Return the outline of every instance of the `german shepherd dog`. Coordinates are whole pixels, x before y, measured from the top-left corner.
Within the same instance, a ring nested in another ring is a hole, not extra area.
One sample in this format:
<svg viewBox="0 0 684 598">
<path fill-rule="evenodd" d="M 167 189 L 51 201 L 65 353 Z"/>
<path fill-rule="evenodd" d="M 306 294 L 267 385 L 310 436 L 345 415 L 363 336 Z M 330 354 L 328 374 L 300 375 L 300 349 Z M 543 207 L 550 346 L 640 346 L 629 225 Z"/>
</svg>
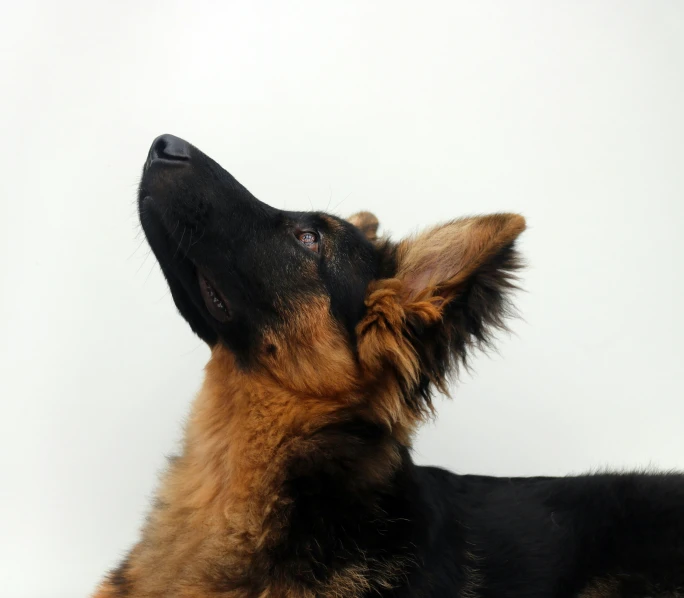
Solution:
<svg viewBox="0 0 684 598">
<path fill-rule="evenodd" d="M 672 474 L 607 474 L 560 478 L 495 478 L 453 474 L 439 468 L 415 466 L 410 444 L 418 426 L 433 414 L 433 391 L 446 391 L 448 376 L 467 360 L 470 351 L 490 342 L 492 332 L 503 327 L 520 262 L 514 243 L 526 226 L 522 216 L 507 213 L 457 219 L 396 243 L 377 236 L 378 220 L 367 211 L 345 220 L 325 213 L 282 211 L 259 201 L 212 159 L 178 137 L 163 135 L 154 141 L 145 164 L 139 191 L 140 221 L 181 314 L 212 350 L 204 384 L 192 407 L 181 454 L 171 460 L 138 543 L 94 593 L 97 598 L 175 597 L 180 598 L 359 598 L 363 597 L 568 598 L 684 596 L 684 476 Z"/>
</svg>

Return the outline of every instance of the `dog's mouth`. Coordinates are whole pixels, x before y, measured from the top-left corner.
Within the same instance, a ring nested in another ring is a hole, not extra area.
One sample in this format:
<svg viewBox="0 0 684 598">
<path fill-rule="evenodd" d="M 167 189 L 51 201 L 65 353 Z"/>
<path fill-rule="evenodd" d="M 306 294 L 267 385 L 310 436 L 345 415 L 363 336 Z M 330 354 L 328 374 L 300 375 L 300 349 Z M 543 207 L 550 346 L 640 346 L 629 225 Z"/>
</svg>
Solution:
<svg viewBox="0 0 684 598">
<path fill-rule="evenodd" d="M 224 323 L 232 319 L 233 315 L 230 304 L 222 293 L 216 287 L 202 271 L 198 270 L 197 275 L 201 295 L 207 309 L 212 317 L 219 322 Z"/>
<path fill-rule="evenodd" d="M 212 321 L 218 324 L 226 324 L 234 320 L 234 312 L 233 305 L 220 290 L 205 265 L 197 262 L 204 262 L 198 255 L 194 255 L 189 242 L 183 247 L 182 241 L 189 238 L 188 234 L 175 235 L 175 230 L 179 227 L 169 227 L 162 217 L 164 213 L 144 187 L 140 188 L 141 222 L 149 243 L 169 283 L 177 305 L 196 331 L 201 331 L 201 335 L 206 338 L 216 333 L 210 328 Z"/>
</svg>

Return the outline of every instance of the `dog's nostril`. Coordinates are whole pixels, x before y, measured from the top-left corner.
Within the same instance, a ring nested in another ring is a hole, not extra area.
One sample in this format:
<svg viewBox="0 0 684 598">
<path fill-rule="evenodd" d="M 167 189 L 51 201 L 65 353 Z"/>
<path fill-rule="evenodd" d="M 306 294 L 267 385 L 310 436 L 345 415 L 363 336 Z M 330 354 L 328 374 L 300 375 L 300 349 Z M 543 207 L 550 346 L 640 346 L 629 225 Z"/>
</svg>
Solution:
<svg viewBox="0 0 684 598">
<path fill-rule="evenodd" d="M 182 139 L 169 134 L 159 135 L 153 142 L 149 154 L 149 159 L 153 160 L 157 159 L 175 161 L 189 161 L 191 156 L 190 148 L 190 144 Z"/>
</svg>

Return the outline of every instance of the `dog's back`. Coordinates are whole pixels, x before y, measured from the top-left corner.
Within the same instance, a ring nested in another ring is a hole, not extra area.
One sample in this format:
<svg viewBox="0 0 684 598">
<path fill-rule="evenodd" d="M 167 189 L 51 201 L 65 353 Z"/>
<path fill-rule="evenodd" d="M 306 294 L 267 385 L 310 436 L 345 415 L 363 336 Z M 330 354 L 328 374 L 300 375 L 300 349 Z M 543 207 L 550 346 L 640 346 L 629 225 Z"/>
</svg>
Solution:
<svg viewBox="0 0 684 598">
<path fill-rule="evenodd" d="M 417 474 L 433 515 L 433 545 L 420 574 L 441 585 L 442 591 L 434 596 L 460 595 L 488 597 L 569 596 L 600 597 L 635 596 L 677 596 L 684 584 L 684 479 L 682 475 L 645 474 L 606 474 L 561 478 L 501 478 L 455 475 L 440 469 L 420 467 Z M 453 570 L 444 558 L 453 544 L 455 529 L 470 549 L 454 556 L 453 567 L 463 571 L 461 594 L 449 594 L 453 581 Z"/>
</svg>

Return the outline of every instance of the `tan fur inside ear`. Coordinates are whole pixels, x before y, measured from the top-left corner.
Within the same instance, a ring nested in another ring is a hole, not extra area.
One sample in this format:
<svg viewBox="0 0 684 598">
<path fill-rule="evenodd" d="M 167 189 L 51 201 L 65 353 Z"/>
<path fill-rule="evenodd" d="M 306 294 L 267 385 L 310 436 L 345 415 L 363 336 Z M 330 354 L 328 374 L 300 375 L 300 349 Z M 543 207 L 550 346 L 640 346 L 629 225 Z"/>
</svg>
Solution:
<svg viewBox="0 0 684 598">
<path fill-rule="evenodd" d="M 367 375 L 377 382 L 374 386 L 373 407 L 391 425 L 399 424 L 409 430 L 414 429 L 417 422 L 432 412 L 430 406 L 416 410 L 406 409 L 402 401 L 402 385 L 416 385 L 420 376 L 420 358 L 415 348 L 404 333 L 406 317 L 409 311 L 415 320 L 427 327 L 440 319 L 442 311 L 431 301 L 416 302 L 404 305 L 397 299 L 401 288 L 401 282 L 396 279 L 385 279 L 371 284 L 366 301 L 367 311 L 366 315 L 356 328 L 359 361 Z M 436 381 L 441 390 L 446 392 L 446 388 Z"/>
<path fill-rule="evenodd" d="M 377 240 L 377 232 L 379 225 L 379 221 L 375 215 L 366 211 L 361 211 L 349 217 L 347 220 L 361 230 L 369 240 L 373 241 Z"/>
<path fill-rule="evenodd" d="M 521 215 L 504 213 L 456 220 L 424 232 L 416 237 L 402 241 L 399 245 L 397 255 L 398 267 L 397 278 L 402 281 L 402 295 L 405 301 L 414 301 L 436 296 L 449 300 L 455 296 L 471 274 L 506 246 L 511 244 L 525 228 L 525 220 Z"/>
</svg>

